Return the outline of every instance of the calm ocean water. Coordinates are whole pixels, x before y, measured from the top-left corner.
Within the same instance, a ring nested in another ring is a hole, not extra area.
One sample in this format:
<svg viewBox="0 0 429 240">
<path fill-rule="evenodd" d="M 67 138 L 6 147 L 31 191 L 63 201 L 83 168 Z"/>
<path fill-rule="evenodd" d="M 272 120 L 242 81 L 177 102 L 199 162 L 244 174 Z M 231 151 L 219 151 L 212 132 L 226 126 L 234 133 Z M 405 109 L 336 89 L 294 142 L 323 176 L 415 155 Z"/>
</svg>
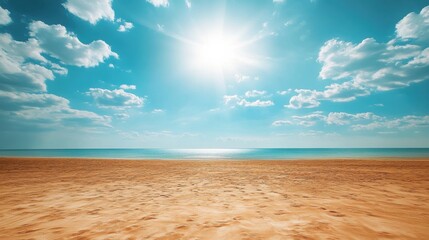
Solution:
<svg viewBox="0 0 429 240">
<path fill-rule="evenodd" d="M 324 158 L 347 158 L 370 157 L 429 157 L 429 148 L 253 148 L 249 149 L 39 149 L 17 150 L 0 150 L 0 156 L 33 157 L 62 157 L 85 158 L 106 158 L 141 159 L 301 159 Z"/>
</svg>

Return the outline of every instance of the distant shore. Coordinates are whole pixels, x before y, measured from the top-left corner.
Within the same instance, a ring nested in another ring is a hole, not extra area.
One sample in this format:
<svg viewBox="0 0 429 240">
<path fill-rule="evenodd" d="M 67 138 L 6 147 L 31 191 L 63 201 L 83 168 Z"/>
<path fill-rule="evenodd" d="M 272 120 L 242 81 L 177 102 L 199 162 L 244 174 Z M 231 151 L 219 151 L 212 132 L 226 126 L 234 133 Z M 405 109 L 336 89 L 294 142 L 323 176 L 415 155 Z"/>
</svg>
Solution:
<svg viewBox="0 0 429 240">
<path fill-rule="evenodd" d="M 316 160 L 201 160 L 131 160 L 60 158 L 40 158 L 0 157 L 0 239 L 68 239 L 72 238 L 89 239 L 310 239 L 381 239 L 429 239 L 429 158 L 371 158 Z"/>
</svg>

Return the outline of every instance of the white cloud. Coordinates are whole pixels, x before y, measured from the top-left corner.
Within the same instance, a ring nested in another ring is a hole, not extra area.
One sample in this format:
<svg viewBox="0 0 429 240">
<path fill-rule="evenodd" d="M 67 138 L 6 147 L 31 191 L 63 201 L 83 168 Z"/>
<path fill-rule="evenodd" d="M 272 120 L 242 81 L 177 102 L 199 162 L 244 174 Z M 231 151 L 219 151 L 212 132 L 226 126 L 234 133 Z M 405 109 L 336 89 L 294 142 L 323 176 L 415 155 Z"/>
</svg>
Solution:
<svg viewBox="0 0 429 240">
<path fill-rule="evenodd" d="M 378 129 L 387 130 L 402 130 L 406 131 L 411 129 L 422 128 L 429 128 L 429 115 L 423 116 L 408 115 L 400 117 L 392 118 L 377 115 L 371 112 L 356 113 L 336 112 L 331 112 L 326 115 L 319 111 L 306 115 L 296 116 L 292 116 L 286 119 L 277 120 L 272 123 L 272 126 L 278 127 L 288 125 L 292 125 L 308 127 L 312 127 L 319 123 L 322 123 L 330 125 L 343 126 L 355 131 L 370 131 Z M 384 133 L 388 131 L 380 131 Z"/>
<path fill-rule="evenodd" d="M 129 30 L 133 28 L 134 27 L 133 23 L 129 22 L 123 22 L 118 28 L 117 30 L 120 32 L 124 32 Z"/>
<path fill-rule="evenodd" d="M 319 76 L 323 80 L 327 79 L 344 82 L 337 84 L 337 83 L 326 86 L 324 91 L 304 89 L 294 90 L 297 94 L 291 98 L 287 107 L 291 108 L 316 107 L 320 105 L 320 101 L 324 100 L 336 102 L 346 102 L 355 100 L 357 97 L 370 95 L 372 92 L 385 91 L 406 87 L 414 83 L 417 83 L 428 79 L 429 65 L 429 48 L 425 48 L 429 45 L 429 7 L 426 7 L 418 14 L 411 13 L 402 19 L 397 25 L 397 37 L 386 43 L 380 43 L 372 38 L 368 38 L 357 44 L 336 39 L 332 39 L 326 42 L 320 49 L 318 59 L 322 66 Z M 406 41 L 414 38 L 413 42 Z"/>
<path fill-rule="evenodd" d="M 289 94 L 294 90 L 290 88 L 287 90 L 277 91 L 277 95 L 278 94 L 283 96 Z"/>
<path fill-rule="evenodd" d="M 234 106 L 236 105 L 246 107 L 267 107 L 275 105 L 273 104 L 275 103 L 270 100 L 262 101 L 258 99 L 254 101 L 248 101 L 245 99 L 236 95 L 225 95 L 224 97 L 224 101 L 225 105 L 230 105 Z"/>
<path fill-rule="evenodd" d="M 273 0 L 274 3 L 283 3 L 285 1 L 283 0 Z"/>
<path fill-rule="evenodd" d="M 44 108 L 54 106 L 62 108 L 70 103 L 67 99 L 51 94 L 36 94 L 32 93 L 16 92 L 4 91 L 0 90 L 0 109 L 5 110 L 13 111 L 27 109 L 36 108 Z"/>
<path fill-rule="evenodd" d="M 243 99 L 237 103 L 238 105 L 246 107 L 267 107 L 275 105 L 273 104 L 275 103 L 270 100 L 262 101 L 258 99 L 259 100 L 253 101 L 248 101 L 245 99 Z"/>
<path fill-rule="evenodd" d="M 186 3 L 187 8 L 191 8 L 192 6 L 192 4 L 190 0 L 185 0 L 185 5 Z"/>
<path fill-rule="evenodd" d="M 120 84 L 120 89 L 129 90 L 135 90 L 136 88 L 136 86 L 134 85 L 130 85 L 122 84 L 121 86 Z"/>
<path fill-rule="evenodd" d="M 113 115 L 118 119 L 124 120 L 129 118 L 130 117 L 129 114 L 123 113 L 117 113 Z"/>
<path fill-rule="evenodd" d="M 352 130 L 364 130 L 385 129 L 390 129 L 407 130 L 413 128 L 429 127 L 429 115 L 423 116 L 408 115 L 402 117 L 391 119 L 381 118 L 369 123 L 363 124 L 357 124 L 352 126 Z"/>
<path fill-rule="evenodd" d="M 352 43 L 335 40 L 330 40 L 321 48 L 318 59 L 323 65 L 319 76 L 323 79 L 331 79 L 335 80 L 346 79 L 351 79 L 355 85 L 378 91 L 384 91 L 404 87 L 416 82 L 422 81 L 426 79 L 426 75 L 421 74 L 416 74 L 422 67 L 427 69 L 428 65 L 419 67 L 413 64 L 413 60 L 420 55 L 422 51 L 420 46 L 407 44 L 405 45 L 392 45 L 392 43 L 377 43 L 373 38 L 369 38 L 356 45 Z"/>
<path fill-rule="evenodd" d="M 237 102 L 241 100 L 240 96 L 239 98 L 238 95 L 226 95 L 223 97 L 225 105 L 231 104 L 235 105 Z"/>
<path fill-rule="evenodd" d="M 12 21 L 12 19 L 10 17 L 10 12 L 6 9 L 5 9 L 0 6 L 0 25 L 7 25 L 11 23 Z"/>
<path fill-rule="evenodd" d="M 166 111 L 162 109 L 155 109 L 151 112 L 155 114 L 158 113 L 163 113 Z"/>
<path fill-rule="evenodd" d="M 379 116 L 374 114 L 375 113 L 367 112 L 363 113 L 351 114 L 343 112 L 333 112 L 329 113 L 326 119 L 327 124 L 342 125 L 347 125 L 351 123 L 349 122 L 364 120 L 380 120 L 383 118 Z"/>
<path fill-rule="evenodd" d="M 429 41 L 429 6 L 425 6 L 418 15 L 414 12 L 410 13 L 406 16 L 400 21 L 396 25 L 396 33 L 398 38 L 405 40 L 412 39 L 416 39 L 419 41 Z"/>
<path fill-rule="evenodd" d="M 235 74 L 234 77 L 238 83 L 244 82 L 245 81 L 250 80 L 250 76 L 246 75 L 239 74 Z"/>
<path fill-rule="evenodd" d="M 167 0 L 145 0 L 148 2 L 152 4 L 153 6 L 158 7 L 168 7 L 169 5 L 169 1 Z"/>
<path fill-rule="evenodd" d="M 319 103 L 318 98 L 320 96 L 320 92 L 314 91 L 316 90 L 301 89 L 297 89 L 294 91 L 298 94 L 290 98 L 289 104 L 284 106 L 286 107 L 294 109 L 305 108 L 312 108 L 316 107 L 320 105 L 320 101 Z"/>
<path fill-rule="evenodd" d="M 289 125 L 293 125 L 293 123 L 291 121 L 287 120 L 278 120 L 276 121 L 275 121 L 271 124 L 274 126 L 279 127 L 277 126 Z"/>
<path fill-rule="evenodd" d="M 266 91 L 252 90 L 251 91 L 247 91 L 245 94 L 245 96 L 249 98 L 253 97 L 257 97 L 262 96 L 266 94 Z"/>
<path fill-rule="evenodd" d="M 313 126 L 319 121 L 324 121 L 326 120 L 326 116 L 324 116 L 322 112 L 318 111 L 315 112 L 307 115 L 301 116 L 292 116 L 293 121 L 295 125 L 298 125 L 308 127 Z"/>
<path fill-rule="evenodd" d="M 115 68 L 114 64 L 111 63 L 107 66 L 110 68 Z"/>
<path fill-rule="evenodd" d="M 133 107 L 142 107 L 144 104 L 144 99 L 133 94 L 128 92 L 126 92 L 122 89 L 116 89 L 112 90 L 97 88 L 90 88 L 88 93 L 86 94 L 92 97 L 95 101 L 98 107 L 104 108 L 108 108 L 121 109 Z"/>
<path fill-rule="evenodd" d="M 48 25 L 39 21 L 30 23 L 30 38 L 24 42 L 14 40 L 8 33 L 0 34 L 0 89 L 12 91 L 39 92 L 47 92 L 45 80 L 53 80 L 56 74 L 64 75 L 68 73 L 68 70 L 56 63 L 52 62 L 44 57 L 47 55 L 60 60 L 62 63 L 79 66 L 90 67 L 95 66 L 111 55 L 117 57 L 117 54 L 111 51 L 109 45 L 102 41 L 95 41 L 87 45 L 80 42 L 78 38 L 72 33 L 67 33 L 66 29 L 60 25 Z"/>
<path fill-rule="evenodd" d="M 93 67 L 98 65 L 111 56 L 118 58 L 117 54 L 111 50 L 110 46 L 101 40 L 94 41 L 88 44 L 84 44 L 77 38 L 75 34 L 67 32 L 66 28 L 61 25 L 48 25 L 40 21 L 35 21 L 30 24 L 30 36 L 36 38 L 40 48 L 45 52 L 64 63 L 64 64 L 73 65 L 81 67 Z"/>
<path fill-rule="evenodd" d="M 343 112 L 330 112 L 327 116 L 320 111 L 318 111 L 305 115 L 299 115 L 301 116 L 296 115 L 292 116 L 288 119 L 274 121 L 272 124 L 273 126 L 294 125 L 308 127 L 314 126 L 318 123 L 325 123 L 331 125 L 350 125 L 351 123 L 355 123 L 363 121 L 371 121 L 382 120 L 383 118 L 370 112 L 352 114 Z"/>
<path fill-rule="evenodd" d="M 46 87 L 45 80 L 54 80 L 54 72 L 61 74 L 66 74 L 67 70 L 56 64 L 50 64 L 42 55 L 42 50 L 35 39 L 30 39 L 26 42 L 14 41 L 10 35 L 6 33 L 7 34 L 0 34 L 0 89 L 6 90 L 23 91 L 46 91 Z M 43 65 L 36 64 L 35 61 L 42 62 Z M 46 65 L 50 65 L 52 70 L 48 69 Z M 28 61 L 29 58 L 33 61 Z"/>
<path fill-rule="evenodd" d="M 89 22 L 94 25 L 100 20 L 103 19 L 114 21 L 115 15 L 114 11 L 112 8 L 112 0 L 68 0 L 63 5 L 69 12 L 82 19 Z"/>
<path fill-rule="evenodd" d="M 30 33 L 30 38 L 24 42 L 14 40 L 8 33 L 0 34 L 0 125 L 5 128 L 15 128 L 28 127 L 32 129 L 42 128 L 51 129 L 55 127 L 75 128 L 82 129 L 104 126 L 105 127 L 110 127 L 110 117 L 106 116 L 102 116 L 92 112 L 79 110 L 71 108 L 68 100 L 62 97 L 56 95 L 45 93 L 47 90 L 46 81 L 55 79 L 55 74 L 67 74 L 69 70 L 45 58 L 46 54 L 52 56 L 52 54 L 44 49 L 38 36 Z M 37 24 L 44 24 L 37 21 Z"/>
<path fill-rule="evenodd" d="M 48 127 L 52 128 L 53 126 L 74 127 L 84 128 L 88 127 L 102 126 L 109 127 L 111 118 L 107 116 L 102 116 L 92 112 L 73 109 L 69 107 L 69 102 L 67 99 L 51 94 L 43 93 L 39 94 L 19 92 L 10 92 L 0 90 L 0 115 L 1 115 L 12 124 L 19 124 L 17 123 L 27 124 L 32 123 L 32 127 Z"/>
</svg>

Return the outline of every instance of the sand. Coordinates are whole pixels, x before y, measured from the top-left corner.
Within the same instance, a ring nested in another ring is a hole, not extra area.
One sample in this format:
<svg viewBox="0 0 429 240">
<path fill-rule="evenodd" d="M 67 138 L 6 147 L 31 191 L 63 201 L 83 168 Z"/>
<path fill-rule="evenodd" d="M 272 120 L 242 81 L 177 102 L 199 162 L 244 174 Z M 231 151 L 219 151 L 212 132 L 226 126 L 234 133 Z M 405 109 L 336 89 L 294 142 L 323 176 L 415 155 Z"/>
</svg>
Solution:
<svg viewBox="0 0 429 240">
<path fill-rule="evenodd" d="M 34 159 L 2 158 L 0 162 L 0 239 L 429 239 L 429 160 L 396 159 L 392 160 L 238 161 L 147 161 L 68 159 Z"/>
</svg>

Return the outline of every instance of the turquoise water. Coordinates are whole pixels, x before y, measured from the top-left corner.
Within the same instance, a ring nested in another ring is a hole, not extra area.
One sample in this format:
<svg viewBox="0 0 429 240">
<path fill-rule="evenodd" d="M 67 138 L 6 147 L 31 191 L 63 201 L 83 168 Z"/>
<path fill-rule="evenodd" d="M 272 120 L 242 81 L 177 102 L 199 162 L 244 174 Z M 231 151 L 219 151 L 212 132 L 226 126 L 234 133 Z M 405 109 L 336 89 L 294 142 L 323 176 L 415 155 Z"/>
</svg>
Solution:
<svg viewBox="0 0 429 240">
<path fill-rule="evenodd" d="M 429 157 L 429 148 L 254 148 L 250 149 L 39 149 L 17 150 L 0 150 L 0 156 L 31 157 L 61 157 L 84 158 L 102 158 L 145 159 L 301 159 L 324 158 L 348 158 L 371 157 Z"/>
</svg>

